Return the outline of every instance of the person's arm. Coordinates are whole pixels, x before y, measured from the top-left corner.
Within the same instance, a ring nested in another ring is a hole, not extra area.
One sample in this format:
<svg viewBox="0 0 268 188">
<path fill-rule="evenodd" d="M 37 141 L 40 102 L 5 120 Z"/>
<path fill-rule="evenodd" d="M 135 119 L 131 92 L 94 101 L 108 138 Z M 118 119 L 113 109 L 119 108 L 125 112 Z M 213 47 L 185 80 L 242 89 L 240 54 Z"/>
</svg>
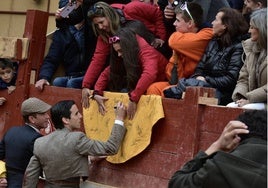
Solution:
<svg viewBox="0 0 268 188">
<path fill-rule="evenodd" d="M 225 71 L 225 73 L 221 73 L 220 76 L 214 77 L 216 76 L 211 76 L 207 75 L 205 76 L 205 80 L 213 87 L 222 90 L 229 90 L 230 88 L 234 88 L 237 82 L 238 76 L 239 76 L 239 72 L 243 64 L 241 57 L 243 53 L 243 49 L 240 43 L 236 45 L 229 48 L 233 48 L 231 49 L 227 49 L 227 54 L 225 54 L 223 58 L 220 61 L 222 62 L 217 62 L 218 66 L 223 65 L 227 66 L 220 71 Z"/>
<path fill-rule="evenodd" d="M 191 58 L 192 59 L 196 61 L 200 61 L 201 58 L 204 53 L 209 42 L 212 38 L 213 37 L 213 33 L 211 28 L 205 28 L 196 33 L 188 33 L 174 32 L 170 37 L 168 42 L 170 47 L 177 52 Z"/>
<path fill-rule="evenodd" d="M 104 41 L 103 41 L 101 37 L 99 36 L 97 40 L 97 43 L 93 58 L 87 70 L 83 80 L 82 87 L 92 89 L 99 76 L 104 69 L 106 65 L 106 60 L 110 52 L 110 45 Z"/>
<path fill-rule="evenodd" d="M 64 61 L 63 59 L 66 48 L 64 31 L 62 30 L 56 30 L 53 35 L 53 40 L 50 46 L 48 53 L 44 59 L 44 61 L 41 67 L 39 75 L 39 80 L 44 79 L 50 82 L 53 75 L 57 69 L 60 63 Z"/>
<path fill-rule="evenodd" d="M 116 106 L 115 113 L 115 121 L 110 136 L 106 142 L 95 140 L 89 139 L 85 134 L 80 132 L 76 132 L 76 134 L 79 134 L 79 138 L 76 145 L 76 149 L 80 154 L 85 155 L 103 156 L 104 155 L 113 155 L 117 153 L 124 137 L 126 132 L 126 128 L 125 128 L 123 120 L 125 119 L 126 115 L 126 107 L 122 102 L 118 102 Z"/>
<path fill-rule="evenodd" d="M 219 138 L 204 152 L 199 152 L 194 159 L 186 163 L 183 168 L 178 171 L 174 174 L 169 182 L 169 188 L 186 187 L 194 188 L 198 188 L 204 186 L 204 182 L 205 182 L 210 172 L 213 173 L 213 169 L 215 166 L 214 162 L 209 159 L 213 158 L 214 154 L 218 151 L 230 152 L 236 148 L 240 141 L 239 134 L 248 134 L 247 126 L 243 123 L 239 121 L 230 121 L 226 126 L 223 131 Z"/>
<path fill-rule="evenodd" d="M 39 177 L 42 171 L 40 162 L 39 161 L 35 155 L 33 155 L 27 167 L 25 172 L 23 184 L 23 188 L 28 188 L 37 187 L 39 181 Z"/>
<path fill-rule="evenodd" d="M 143 95 L 151 84 L 156 81 L 158 73 L 159 69 L 158 71 L 159 52 L 157 51 L 153 48 L 143 39 L 139 37 L 137 38 L 140 48 L 139 58 L 141 69 L 142 69 L 140 78 L 139 79 L 134 90 L 133 90 L 129 93 L 130 101 L 136 102 L 137 103 L 142 95 Z"/>
</svg>

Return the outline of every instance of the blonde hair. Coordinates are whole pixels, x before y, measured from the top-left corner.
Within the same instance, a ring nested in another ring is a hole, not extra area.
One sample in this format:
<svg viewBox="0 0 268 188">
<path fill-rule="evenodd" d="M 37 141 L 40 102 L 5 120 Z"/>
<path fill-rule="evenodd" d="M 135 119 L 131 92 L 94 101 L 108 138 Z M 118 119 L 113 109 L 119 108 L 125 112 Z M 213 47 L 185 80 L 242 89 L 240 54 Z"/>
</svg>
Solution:
<svg viewBox="0 0 268 188">
<path fill-rule="evenodd" d="M 118 30 L 120 27 L 120 17 L 114 8 L 112 8 L 109 4 L 100 1 L 100 2 L 95 3 L 88 12 L 87 16 L 91 21 L 96 17 L 104 17 L 108 19 L 109 21 L 110 33 L 107 33 L 106 31 L 99 29 L 92 21 L 92 27 L 94 32 L 96 36 L 100 35 L 105 42 L 108 42 L 108 38 L 109 36 L 113 36 Z"/>
</svg>

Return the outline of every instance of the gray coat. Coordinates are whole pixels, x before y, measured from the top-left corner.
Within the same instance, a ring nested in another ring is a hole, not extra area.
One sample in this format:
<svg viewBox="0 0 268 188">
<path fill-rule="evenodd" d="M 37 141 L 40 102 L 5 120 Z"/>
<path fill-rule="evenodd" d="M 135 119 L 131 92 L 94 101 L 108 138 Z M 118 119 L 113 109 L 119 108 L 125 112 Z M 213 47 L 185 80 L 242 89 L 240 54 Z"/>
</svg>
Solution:
<svg viewBox="0 0 268 188">
<path fill-rule="evenodd" d="M 258 52 L 253 50 L 253 43 L 250 38 L 242 43 L 246 57 L 244 64 L 240 71 L 238 80 L 232 96 L 232 99 L 235 101 L 239 100 L 242 97 L 246 99 L 251 103 L 267 103 L 267 57 L 266 55 L 265 59 L 257 64 L 258 55 L 259 53 Z"/>
<path fill-rule="evenodd" d="M 39 139 L 37 139 L 34 145 L 34 155 L 31 159 L 25 173 L 24 187 L 29 188 L 36 187 L 40 173 L 43 169 L 47 181 L 63 180 L 74 177 L 88 177 L 88 155 L 93 155 L 97 156 L 104 155 L 112 155 L 117 153 L 123 139 L 126 131 L 126 127 L 116 124 L 115 124 L 113 128 L 109 139 L 105 142 L 94 140 L 89 139 L 83 132 L 72 132 L 65 128 L 61 130 L 57 130 L 50 134 Z"/>
</svg>

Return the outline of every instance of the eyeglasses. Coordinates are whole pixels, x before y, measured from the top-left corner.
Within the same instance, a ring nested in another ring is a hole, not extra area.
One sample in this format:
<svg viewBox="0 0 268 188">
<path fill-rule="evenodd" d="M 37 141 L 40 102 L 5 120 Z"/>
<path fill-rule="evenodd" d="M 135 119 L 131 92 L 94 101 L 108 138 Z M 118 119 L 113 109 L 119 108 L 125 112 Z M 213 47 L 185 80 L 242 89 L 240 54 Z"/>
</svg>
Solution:
<svg viewBox="0 0 268 188">
<path fill-rule="evenodd" d="M 114 37 L 109 37 L 109 44 L 112 44 L 121 40 L 120 39 L 118 36 L 112 36 Z"/>
<path fill-rule="evenodd" d="M 187 6 L 187 2 L 186 2 L 182 4 L 181 4 L 180 8 L 181 10 L 185 10 L 187 12 L 191 19 L 191 20 L 195 21 L 194 20 Z"/>
</svg>

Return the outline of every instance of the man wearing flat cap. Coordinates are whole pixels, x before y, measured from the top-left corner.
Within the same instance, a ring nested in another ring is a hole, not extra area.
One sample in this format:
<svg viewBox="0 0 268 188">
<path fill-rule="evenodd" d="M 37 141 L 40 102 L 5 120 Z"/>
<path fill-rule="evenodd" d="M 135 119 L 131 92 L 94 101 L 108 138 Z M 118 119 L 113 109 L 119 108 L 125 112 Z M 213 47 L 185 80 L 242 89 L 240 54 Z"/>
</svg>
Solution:
<svg viewBox="0 0 268 188">
<path fill-rule="evenodd" d="M 50 117 L 48 112 L 52 106 L 39 99 L 32 97 L 34 98 L 29 98 L 24 101 L 21 106 L 21 113 L 23 117 L 25 124 L 21 126 L 15 126 L 9 129 L 5 134 L 0 144 L 0 160 L 5 160 L 6 164 L 7 176 L 8 187 L 15 188 L 21 188 L 23 180 L 25 170 L 33 154 L 33 149 L 34 143 L 36 139 L 42 136 L 40 129 L 46 128 L 49 124 L 49 119 Z"/>
</svg>

